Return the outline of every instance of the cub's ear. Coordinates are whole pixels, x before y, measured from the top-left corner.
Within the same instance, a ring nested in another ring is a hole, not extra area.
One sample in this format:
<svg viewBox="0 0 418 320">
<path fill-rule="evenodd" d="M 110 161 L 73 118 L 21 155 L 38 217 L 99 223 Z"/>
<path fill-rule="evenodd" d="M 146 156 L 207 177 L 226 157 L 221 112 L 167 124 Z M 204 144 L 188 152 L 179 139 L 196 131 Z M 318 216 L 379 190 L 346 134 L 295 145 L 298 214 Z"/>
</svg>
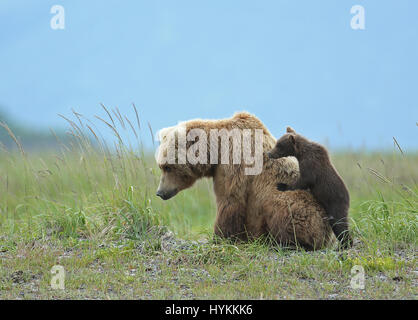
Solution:
<svg viewBox="0 0 418 320">
<path fill-rule="evenodd" d="M 289 133 L 296 133 L 294 129 L 292 127 L 288 126 L 286 129 L 286 132 Z"/>
<path fill-rule="evenodd" d="M 296 141 L 295 134 L 292 133 L 290 134 L 289 135 L 290 142 L 294 145 L 296 145 Z"/>
</svg>

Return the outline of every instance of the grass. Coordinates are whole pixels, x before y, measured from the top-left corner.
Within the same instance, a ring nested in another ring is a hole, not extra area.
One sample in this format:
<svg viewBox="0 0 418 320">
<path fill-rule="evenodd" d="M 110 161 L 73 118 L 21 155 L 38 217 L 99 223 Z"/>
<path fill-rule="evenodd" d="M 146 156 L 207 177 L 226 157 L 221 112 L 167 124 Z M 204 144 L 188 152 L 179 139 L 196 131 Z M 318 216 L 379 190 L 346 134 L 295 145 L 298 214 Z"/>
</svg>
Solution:
<svg viewBox="0 0 418 320">
<path fill-rule="evenodd" d="M 417 204 L 418 153 L 405 153 L 397 147 L 390 153 L 340 152 L 332 155 L 333 161 L 350 189 L 352 229 L 356 240 L 354 248 L 340 253 L 331 248 L 314 252 L 296 251 L 273 247 L 264 239 L 245 244 L 215 243 L 211 241 L 216 209 L 211 181 L 205 179 L 165 203 L 155 196 L 159 178 L 159 171 L 152 156 L 145 150 L 141 142 L 141 124 L 135 110 L 131 121 L 116 110 L 103 109 L 107 116 L 98 118 L 114 135 L 116 143 L 111 146 L 105 143 L 92 123 L 77 113 L 68 121 L 73 139 L 71 145 L 62 145 L 60 150 L 43 153 L 26 153 L 23 147 L 0 152 L 0 299 L 190 299 L 351 299 L 416 299 L 418 273 L 416 261 L 418 215 Z M 63 265 L 66 271 L 65 290 L 53 290 L 50 285 L 52 265 Z M 351 268 L 355 265 L 362 265 L 366 272 L 365 290 L 350 288 Z M 134 143 L 127 142 L 128 131 L 137 138 Z"/>
</svg>

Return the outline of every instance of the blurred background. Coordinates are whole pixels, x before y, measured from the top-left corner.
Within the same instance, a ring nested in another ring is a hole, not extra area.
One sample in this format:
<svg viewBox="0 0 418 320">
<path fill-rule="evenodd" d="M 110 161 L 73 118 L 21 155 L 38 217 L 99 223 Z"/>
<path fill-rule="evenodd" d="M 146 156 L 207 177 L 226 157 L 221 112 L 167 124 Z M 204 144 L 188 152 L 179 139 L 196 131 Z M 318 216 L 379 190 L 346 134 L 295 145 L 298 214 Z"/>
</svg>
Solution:
<svg viewBox="0 0 418 320">
<path fill-rule="evenodd" d="M 405 150 L 417 150 L 418 92 L 417 88 L 418 66 L 418 1 L 346 0 L 301 1 L 297 0 L 265 1 L 163 1 L 1 0 L 0 5 L 0 119 L 8 124 L 26 145 L 36 146 L 42 141 L 44 145 L 54 145 L 47 130 L 53 127 L 59 136 L 68 124 L 58 113 L 70 118 L 72 108 L 90 119 L 95 115 L 104 116 L 100 103 L 110 108 L 118 107 L 121 113 L 134 118 L 132 103 L 137 106 L 141 120 L 155 130 L 194 118 L 222 118 L 231 116 L 235 111 L 246 110 L 256 114 L 278 138 L 289 124 L 309 138 L 326 144 L 333 149 L 356 150 L 385 150 L 393 148 L 393 136 Z M 365 30 L 353 30 L 349 24 L 353 16 L 349 9 L 359 3 L 365 8 Z M 50 27 L 52 5 L 61 5 L 65 10 L 65 30 L 55 30 Z M 7 145 L 12 141 L 1 131 L 0 140 Z M 144 145 L 151 146 L 151 135 L 143 135 Z M 103 130 L 104 139 L 112 139 L 112 130 Z"/>
</svg>

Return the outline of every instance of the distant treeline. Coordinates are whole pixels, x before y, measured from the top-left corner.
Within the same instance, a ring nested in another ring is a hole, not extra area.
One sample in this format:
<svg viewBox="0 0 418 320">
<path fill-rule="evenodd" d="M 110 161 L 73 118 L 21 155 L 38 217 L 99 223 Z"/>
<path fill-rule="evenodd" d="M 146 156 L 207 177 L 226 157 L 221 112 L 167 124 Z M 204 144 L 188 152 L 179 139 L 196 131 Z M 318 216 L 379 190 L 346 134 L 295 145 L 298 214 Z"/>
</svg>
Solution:
<svg viewBox="0 0 418 320">
<path fill-rule="evenodd" d="M 16 138 L 22 145 L 24 149 L 30 151 L 46 149 L 58 148 L 61 143 L 68 143 L 69 138 L 62 129 L 56 130 L 52 130 L 33 129 L 13 119 L 5 112 L 0 109 L 0 146 L 2 146 L 9 150 L 17 149 L 17 145 L 7 128 L 4 127 L 7 126 Z"/>
</svg>

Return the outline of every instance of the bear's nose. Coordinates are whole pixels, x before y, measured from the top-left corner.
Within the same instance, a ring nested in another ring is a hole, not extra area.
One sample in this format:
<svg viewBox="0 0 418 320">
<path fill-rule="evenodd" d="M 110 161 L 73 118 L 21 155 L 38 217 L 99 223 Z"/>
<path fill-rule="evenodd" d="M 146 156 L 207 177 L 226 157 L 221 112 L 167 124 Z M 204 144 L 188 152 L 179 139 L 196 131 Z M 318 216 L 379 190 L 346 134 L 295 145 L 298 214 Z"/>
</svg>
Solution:
<svg viewBox="0 0 418 320">
<path fill-rule="evenodd" d="M 156 195 L 164 200 L 165 196 L 165 195 L 162 191 L 158 190 L 157 189 Z"/>
</svg>

